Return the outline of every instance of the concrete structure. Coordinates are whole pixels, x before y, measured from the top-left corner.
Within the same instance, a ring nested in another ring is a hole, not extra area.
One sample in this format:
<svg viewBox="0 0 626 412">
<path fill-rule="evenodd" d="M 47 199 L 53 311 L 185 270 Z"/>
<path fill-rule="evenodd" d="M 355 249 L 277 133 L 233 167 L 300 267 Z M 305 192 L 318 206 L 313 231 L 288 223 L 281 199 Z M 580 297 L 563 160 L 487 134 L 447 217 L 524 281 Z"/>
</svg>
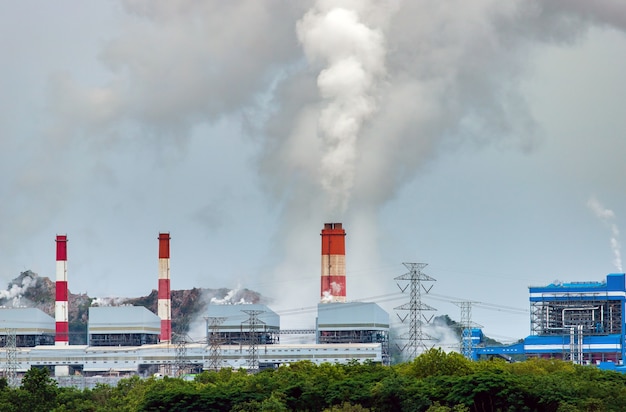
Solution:
<svg viewBox="0 0 626 412">
<path fill-rule="evenodd" d="M 318 304 L 318 313 L 316 321 L 317 343 L 324 344 L 377 343 L 381 344 L 382 356 L 384 365 L 389 363 L 389 314 L 375 303 L 365 302 L 349 302 L 351 303 Z"/>
<path fill-rule="evenodd" d="M 89 307 L 89 313 L 88 336 L 88 345 L 93 346 L 138 346 L 148 344 L 157 344 L 159 341 L 159 335 L 161 332 L 161 323 L 159 317 L 144 307 L 138 306 L 122 306 L 118 307 Z"/>
<path fill-rule="evenodd" d="M 158 281 L 158 315 L 161 320 L 161 330 L 160 339 L 163 343 L 171 341 L 171 301 L 170 278 L 170 238 L 169 233 L 159 233 L 159 239 Z"/>
<path fill-rule="evenodd" d="M 326 223 L 321 233 L 321 303 L 346 302 L 346 272 L 345 249 L 345 238 L 346 234 L 341 223 Z"/>
<path fill-rule="evenodd" d="M 7 345 L 7 336 L 10 330 L 15 331 L 15 342 L 17 347 L 32 347 L 40 345 L 53 345 L 55 342 L 55 319 L 38 309 L 34 308 L 5 308 L 0 310 L 0 346 L 3 347 Z"/>
</svg>

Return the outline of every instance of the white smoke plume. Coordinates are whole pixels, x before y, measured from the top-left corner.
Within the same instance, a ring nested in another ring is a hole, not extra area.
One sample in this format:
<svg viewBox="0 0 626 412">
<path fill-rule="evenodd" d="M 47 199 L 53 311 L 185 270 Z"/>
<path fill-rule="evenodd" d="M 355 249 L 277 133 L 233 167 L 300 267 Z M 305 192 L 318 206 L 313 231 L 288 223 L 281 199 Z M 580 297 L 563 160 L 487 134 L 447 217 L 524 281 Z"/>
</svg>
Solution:
<svg viewBox="0 0 626 412">
<path fill-rule="evenodd" d="M 35 286 L 37 282 L 36 278 L 28 274 L 31 272 L 23 272 L 19 277 L 12 282 L 6 290 L 0 290 L 0 300 L 6 300 L 5 305 L 11 307 L 20 307 L 24 306 L 22 299 L 24 294 L 31 286 Z"/>
<path fill-rule="evenodd" d="M 106 42 L 98 56 L 108 75 L 88 85 L 80 75 L 66 72 L 51 75 L 48 87 L 48 107 L 54 119 L 42 141 L 28 143 L 38 149 L 25 164 L 38 164 L 38 168 L 23 168 L 12 187 L 3 189 L 4 197 L 14 199 L 0 212 L 3 221 L 12 226 L 1 235 L 0 245 L 9 247 L 15 233 L 34 233 L 76 196 L 86 197 L 92 178 L 116 182 L 114 152 L 138 157 L 185 150 L 190 132 L 228 116 L 240 118 L 255 139 L 256 165 L 272 210 L 280 210 L 281 224 L 274 235 L 277 244 L 271 253 L 283 259 L 274 270 L 275 294 L 290 307 L 300 306 L 303 296 L 316 296 L 318 278 L 309 272 L 295 294 L 294 275 L 319 267 L 317 232 L 326 221 L 343 221 L 350 232 L 347 268 L 360 257 L 365 267 L 375 258 L 379 211 L 439 153 L 468 145 L 493 145 L 505 150 L 533 151 L 539 139 L 534 120 L 519 88 L 529 52 L 546 44 L 575 42 L 591 25 L 609 25 L 622 31 L 626 26 L 626 9 L 614 0 L 479 0 L 468 2 L 446 2 L 423 0 L 328 0 L 295 2 L 288 0 L 242 0 L 220 1 L 120 0 L 122 19 L 117 36 Z M 372 286 L 369 279 L 360 279 L 357 285 L 349 283 L 348 292 Z M 93 169 L 84 166 L 83 159 L 89 159 Z"/>
<path fill-rule="evenodd" d="M 604 207 L 595 197 L 591 197 L 587 203 L 588 206 L 597 217 L 602 220 L 603 223 L 609 227 L 611 235 L 610 242 L 611 249 L 614 255 L 613 263 L 620 274 L 623 271 L 621 255 L 621 246 L 619 240 L 620 231 L 614 221 L 615 215 L 613 211 Z"/>
<path fill-rule="evenodd" d="M 129 305 L 126 302 L 128 298 L 112 297 L 98 297 L 93 299 L 90 306 L 105 307 L 113 307 Z"/>
<path fill-rule="evenodd" d="M 243 304 L 251 304 L 252 302 L 246 301 L 244 296 L 241 295 L 242 288 L 239 284 L 236 288 L 229 290 L 223 298 L 212 297 L 210 300 L 210 304 L 228 305 Z"/>
<path fill-rule="evenodd" d="M 321 185 L 328 194 L 330 210 L 346 211 L 354 182 L 357 156 L 357 140 L 364 122 L 377 110 L 377 103 L 374 94 L 377 86 L 385 72 L 384 61 L 385 54 L 384 37 L 381 29 L 372 29 L 363 23 L 359 14 L 360 10 L 370 6 L 364 1 L 355 9 L 325 1 L 319 1 L 297 24 L 297 34 L 309 62 L 315 66 L 319 63 L 324 67 L 316 79 L 322 103 L 319 114 L 318 129 L 321 139 L 322 152 L 320 161 Z"/>
</svg>

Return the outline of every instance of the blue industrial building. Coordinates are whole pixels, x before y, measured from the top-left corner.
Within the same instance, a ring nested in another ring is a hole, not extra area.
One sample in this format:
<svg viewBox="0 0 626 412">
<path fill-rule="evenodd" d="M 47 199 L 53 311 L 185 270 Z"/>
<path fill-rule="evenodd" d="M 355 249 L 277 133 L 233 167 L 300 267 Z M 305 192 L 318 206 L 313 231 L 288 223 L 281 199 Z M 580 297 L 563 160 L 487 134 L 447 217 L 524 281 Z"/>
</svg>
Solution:
<svg viewBox="0 0 626 412">
<path fill-rule="evenodd" d="M 625 357 L 625 322 L 624 318 L 626 297 L 625 273 L 608 274 L 606 280 L 601 282 L 573 282 L 569 283 L 555 282 L 547 286 L 529 287 L 531 335 L 518 344 L 508 346 L 476 347 L 474 357 L 523 355 L 529 357 L 557 358 L 571 361 L 578 364 L 623 365 Z"/>
</svg>

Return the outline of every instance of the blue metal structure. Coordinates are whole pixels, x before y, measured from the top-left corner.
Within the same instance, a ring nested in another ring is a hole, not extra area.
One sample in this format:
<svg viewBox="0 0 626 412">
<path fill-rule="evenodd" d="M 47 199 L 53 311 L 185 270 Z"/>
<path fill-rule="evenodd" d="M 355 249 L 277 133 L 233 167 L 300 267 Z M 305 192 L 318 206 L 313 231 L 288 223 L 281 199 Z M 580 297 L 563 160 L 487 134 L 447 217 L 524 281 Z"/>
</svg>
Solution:
<svg viewBox="0 0 626 412">
<path fill-rule="evenodd" d="M 476 348 L 476 357 L 498 354 L 522 354 L 528 356 L 564 359 L 580 364 L 606 364 L 623 365 L 626 356 L 625 349 L 626 334 L 624 318 L 626 299 L 625 274 L 621 273 L 608 274 L 604 282 L 573 282 L 569 283 L 555 282 L 547 286 L 537 287 L 529 286 L 529 294 L 531 313 L 531 335 L 524 339 L 523 343 L 510 346 Z"/>
</svg>

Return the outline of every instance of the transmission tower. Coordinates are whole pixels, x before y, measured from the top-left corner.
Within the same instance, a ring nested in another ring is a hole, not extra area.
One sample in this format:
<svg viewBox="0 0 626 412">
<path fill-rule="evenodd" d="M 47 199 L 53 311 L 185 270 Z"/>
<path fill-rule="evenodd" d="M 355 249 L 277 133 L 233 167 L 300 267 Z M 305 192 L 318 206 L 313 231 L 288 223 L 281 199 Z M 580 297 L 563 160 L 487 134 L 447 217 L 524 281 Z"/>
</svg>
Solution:
<svg viewBox="0 0 626 412">
<path fill-rule="evenodd" d="M 265 323 L 258 319 L 258 315 L 265 312 L 261 310 L 241 310 L 249 315 L 249 320 L 242 322 L 242 328 L 246 323 L 249 327 L 248 338 L 249 351 L 248 356 L 248 367 L 249 372 L 254 373 L 258 372 L 259 368 L 258 349 L 259 340 L 257 331 L 259 325 L 264 325 Z"/>
<path fill-rule="evenodd" d="M 17 355 L 16 332 L 16 328 L 6 328 L 6 341 L 5 345 L 6 355 L 6 367 L 5 374 L 9 387 L 17 387 Z"/>
<path fill-rule="evenodd" d="M 461 308 L 461 319 L 460 324 L 462 329 L 461 332 L 461 337 L 460 348 L 461 354 L 470 360 L 474 360 L 474 346 L 472 336 L 472 328 L 483 327 L 472 322 L 472 305 L 479 302 L 466 301 L 454 302 L 454 303 Z"/>
<path fill-rule="evenodd" d="M 428 265 L 425 263 L 402 263 L 410 272 L 395 278 L 396 281 L 408 281 L 409 283 L 403 287 L 397 282 L 396 282 L 403 294 L 408 288 L 410 291 L 410 302 L 402 305 L 394 309 L 409 312 L 403 317 L 398 314 L 399 319 L 403 323 L 409 318 L 409 331 L 408 336 L 402 339 L 408 341 L 404 346 L 398 346 L 401 352 L 405 352 L 409 360 L 415 358 L 418 354 L 418 348 L 422 351 L 428 350 L 431 346 L 425 343 L 435 339 L 428 335 L 422 330 L 423 324 L 427 324 L 432 320 L 433 314 L 428 317 L 423 312 L 430 311 L 435 311 L 436 309 L 422 302 L 422 291 L 425 295 L 431 290 L 433 285 L 426 287 L 425 282 L 433 282 L 436 280 L 420 271 Z"/>
<path fill-rule="evenodd" d="M 176 366 L 177 376 L 182 376 L 186 372 L 187 366 L 187 348 L 186 343 L 187 345 L 186 336 L 179 334 L 175 334 L 176 344 L 176 356 L 175 360 Z"/>
<path fill-rule="evenodd" d="M 219 371 L 221 365 L 221 348 L 222 340 L 219 331 L 219 326 L 225 321 L 226 317 L 206 317 L 207 325 L 207 343 L 209 346 L 209 370 Z"/>
</svg>

